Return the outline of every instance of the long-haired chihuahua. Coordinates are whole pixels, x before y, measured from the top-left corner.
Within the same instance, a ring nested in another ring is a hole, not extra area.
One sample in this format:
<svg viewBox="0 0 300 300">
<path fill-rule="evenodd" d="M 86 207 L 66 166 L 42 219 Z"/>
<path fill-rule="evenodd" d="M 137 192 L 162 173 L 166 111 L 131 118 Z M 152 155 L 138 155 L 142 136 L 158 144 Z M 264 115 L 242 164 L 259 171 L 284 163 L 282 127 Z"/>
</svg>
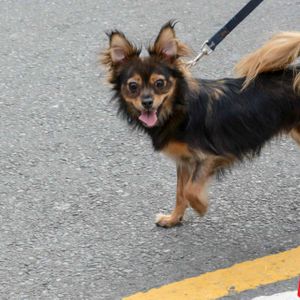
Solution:
<svg viewBox="0 0 300 300">
<path fill-rule="evenodd" d="M 148 48 L 149 56 L 140 58 L 140 49 L 136 48 L 120 31 L 109 32 L 109 47 L 101 55 L 101 62 L 107 67 L 108 79 L 114 92 L 113 98 L 117 100 L 120 114 L 135 128 L 139 128 L 151 137 L 154 150 L 162 152 L 173 159 L 177 167 L 177 184 L 176 207 L 170 215 L 158 215 L 156 221 L 157 226 L 171 227 L 181 222 L 186 209 L 189 205 L 201 215 L 206 213 L 208 206 L 206 190 L 210 179 L 214 175 L 231 166 L 234 162 L 259 155 L 262 147 L 273 137 L 283 133 L 288 134 L 300 144 L 300 65 L 290 65 L 300 54 L 300 32 L 284 32 L 276 35 L 258 50 L 242 59 L 236 67 L 239 78 L 225 78 L 217 80 L 206 80 L 193 78 L 182 58 L 190 54 L 189 48 L 177 38 L 174 29 L 175 22 L 170 21 L 162 27 L 154 43 Z"/>
</svg>

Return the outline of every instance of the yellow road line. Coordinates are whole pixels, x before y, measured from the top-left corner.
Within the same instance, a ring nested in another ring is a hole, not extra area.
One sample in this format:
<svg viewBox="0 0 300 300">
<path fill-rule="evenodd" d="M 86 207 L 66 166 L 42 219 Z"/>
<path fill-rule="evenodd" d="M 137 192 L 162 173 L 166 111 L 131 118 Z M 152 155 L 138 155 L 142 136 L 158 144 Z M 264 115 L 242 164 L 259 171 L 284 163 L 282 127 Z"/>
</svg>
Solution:
<svg viewBox="0 0 300 300">
<path fill-rule="evenodd" d="M 221 269 L 177 282 L 166 285 L 159 288 L 152 289 L 144 293 L 141 292 L 124 298 L 122 300 L 210 300 L 225 296 L 230 295 L 230 291 L 240 292 L 256 288 L 259 286 L 289 279 L 300 275 L 300 245 L 299 247 L 273 255 L 267 256 L 250 261 L 243 262 L 225 269 Z"/>
</svg>

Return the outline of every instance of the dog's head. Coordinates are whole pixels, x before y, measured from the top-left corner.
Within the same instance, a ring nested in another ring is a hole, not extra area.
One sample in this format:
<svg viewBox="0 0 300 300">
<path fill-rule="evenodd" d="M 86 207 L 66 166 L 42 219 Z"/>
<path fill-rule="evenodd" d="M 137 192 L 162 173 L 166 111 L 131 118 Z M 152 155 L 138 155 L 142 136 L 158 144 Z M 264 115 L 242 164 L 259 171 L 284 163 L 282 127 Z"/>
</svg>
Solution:
<svg viewBox="0 0 300 300">
<path fill-rule="evenodd" d="M 147 128 L 162 125 L 169 117 L 172 113 L 177 100 L 183 102 L 183 99 L 175 100 L 180 97 L 179 92 L 188 83 L 186 78 L 189 74 L 180 58 L 189 54 L 189 49 L 181 42 L 176 37 L 174 29 L 175 22 L 167 22 L 161 29 L 153 45 L 148 48 L 149 56 L 145 57 L 140 57 L 141 50 L 135 47 L 125 36 L 122 32 L 114 31 L 109 34 L 109 47 L 106 51 L 102 53 L 101 62 L 108 68 L 108 80 L 112 84 L 120 103 L 120 107 L 124 109 L 131 119 L 135 120 Z"/>
</svg>

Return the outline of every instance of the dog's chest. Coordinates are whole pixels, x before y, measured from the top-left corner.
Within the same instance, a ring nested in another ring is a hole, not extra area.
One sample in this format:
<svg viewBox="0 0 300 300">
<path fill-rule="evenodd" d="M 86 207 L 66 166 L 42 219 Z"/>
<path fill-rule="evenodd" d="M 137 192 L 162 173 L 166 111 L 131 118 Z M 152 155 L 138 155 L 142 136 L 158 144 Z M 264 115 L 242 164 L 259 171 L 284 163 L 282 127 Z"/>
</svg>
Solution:
<svg viewBox="0 0 300 300">
<path fill-rule="evenodd" d="M 190 148 L 187 143 L 175 141 L 171 141 L 162 149 L 162 153 L 163 153 L 167 156 L 177 161 L 181 161 L 192 160 L 197 161 L 202 160 L 205 158 L 205 154 L 200 151 L 194 151 L 196 150 Z"/>
</svg>

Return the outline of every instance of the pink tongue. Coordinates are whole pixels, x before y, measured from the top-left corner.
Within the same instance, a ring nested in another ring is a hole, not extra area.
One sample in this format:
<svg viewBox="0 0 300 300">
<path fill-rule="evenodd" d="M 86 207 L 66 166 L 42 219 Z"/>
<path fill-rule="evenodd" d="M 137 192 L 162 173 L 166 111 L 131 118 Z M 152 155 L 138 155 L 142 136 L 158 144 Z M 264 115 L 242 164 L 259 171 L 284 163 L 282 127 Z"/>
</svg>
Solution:
<svg viewBox="0 0 300 300">
<path fill-rule="evenodd" d="M 146 124 L 148 127 L 152 127 L 156 124 L 157 120 L 157 116 L 156 111 L 153 111 L 149 112 L 145 111 L 139 116 L 139 120 Z"/>
</svg>

